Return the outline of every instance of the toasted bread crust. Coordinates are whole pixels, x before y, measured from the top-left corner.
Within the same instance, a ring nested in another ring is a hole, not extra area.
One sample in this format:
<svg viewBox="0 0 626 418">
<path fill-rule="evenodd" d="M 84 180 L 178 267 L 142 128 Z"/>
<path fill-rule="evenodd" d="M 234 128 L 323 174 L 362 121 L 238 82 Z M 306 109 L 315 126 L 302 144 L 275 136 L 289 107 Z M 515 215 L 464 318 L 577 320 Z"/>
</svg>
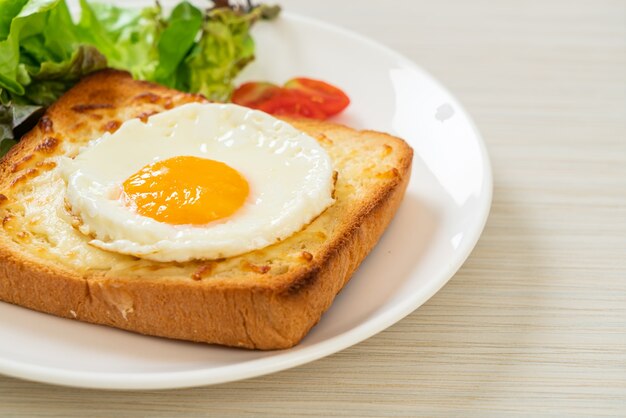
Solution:
<svg viewBox="0 0 626 418">
<path fill-rule="evenodd" d="M 255 268 L 254 263 L 247 273 L 245 268 L 224 280 L 214 273 L 211 263 L 197 264 L 186 277 L 172 276 L 152 277 L 144 265 L 138 277 L 129 270 L 110 272 L 76 268 L 55 257 L 39 254 L 19 242 L 5 227 L 0 232 L 0 300 L 63 317 L 110 326 L 150 335 L 248 348 L 265 349 L 288 348 L 298 343 L 319 320 L 364 258 L 374 246 L 397 210 L 409 181 L 412 151 L 403 141 L 384 134 L 369 131 L 357 132 L 345 127 L 321 122 L 288 120 L 296 127 L 321 140 L 345 135 L 392 144 L 397 157 L 394 166 L 378 187 L 371 190 L 360 206 L 348 213 L 315 251 L 303 251 L 302 262 L 294 264 L 287 271 L 267 277 L 265 268 Z M 79 133 L 92 130 L 96 122 L 99 135 L 127 118 L 115 117 L 121 104 L 136 110 L 134 117 L 203 99 L 132 79 L 125 73 L 107 70 L 88 77 L 50 108 L 38 126 L 24 138 L 0 163 L 0 191 L 10 203 L 12 190 L 19 186 L 15 181 L 28 183 L 29 179 L 38 176 L 56 149 Z M 85 115 L 92 111 L 109 113 L 114 117 L 109 120 L 88 117 L 93 123 L 85 122 Z M 142 102 L 129 104 L 129 97 Z M 0 211 L 5 204 L 5 199 L 0 199 Z"/>
</svg>

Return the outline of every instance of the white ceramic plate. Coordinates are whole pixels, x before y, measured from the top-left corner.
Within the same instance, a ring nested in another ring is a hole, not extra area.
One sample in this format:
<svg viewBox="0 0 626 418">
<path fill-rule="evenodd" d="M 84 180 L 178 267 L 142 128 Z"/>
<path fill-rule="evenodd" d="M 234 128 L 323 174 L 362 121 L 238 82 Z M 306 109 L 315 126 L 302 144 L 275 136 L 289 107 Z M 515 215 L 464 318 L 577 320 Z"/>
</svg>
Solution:
<svg viewBox="0 0 626 418">
<path fill-rule="evenodd" d="M 364 262 L 321 321 L 299 345 L 289 350 L 268 352 L 248 351 L 141 336 L 119 330 L 57 318 L 0 302 L 0 373 L 27 379 L 69 386 L 114 389 L 148 389 L 190 387 L 239 380 L 282 370 L 312 361 L 349 347 L 385 329 L 418 308 L 445 284 L 459 268 L 477 242 L 489 212 L 492 189 L 491 171 L 485 147 L 469 116 L 449 92 L 416 65 L 388 48 L 350 32 L 309 19 L 285 13 L 278 22 L 259 24 L 255 31 L 259 57 L 240 79 L 270 80 L 281 83 L 298 74 L 321 79 L 341 86 L 354 102 L 338 121 L 354 127 L 387 131 L 406 139 L 416 151 L 412 179 L 399 212 L 377 246 Z"/>
</svg>

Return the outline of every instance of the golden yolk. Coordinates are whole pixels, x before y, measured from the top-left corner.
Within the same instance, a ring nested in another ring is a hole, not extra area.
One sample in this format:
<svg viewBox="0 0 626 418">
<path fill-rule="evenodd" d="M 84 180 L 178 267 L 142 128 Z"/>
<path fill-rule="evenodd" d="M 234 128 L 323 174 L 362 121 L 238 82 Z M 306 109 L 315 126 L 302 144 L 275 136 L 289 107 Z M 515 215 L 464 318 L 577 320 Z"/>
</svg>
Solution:
<svg viewBox="0 0 626 418">
<path fill-rule="evenodd" d="M 157 221 L 175 225 L 186 224 L 200 225 L 230 216 L 243 205 L 249 193 L 248 183 L 240 173 L 222 162 L 190 156 L 179 156 L 147 165 L 131 176 L 123 184 L 124 199 L 127 205 L 135 209 L 139 214 L 153 219 Z"/>
</svg>

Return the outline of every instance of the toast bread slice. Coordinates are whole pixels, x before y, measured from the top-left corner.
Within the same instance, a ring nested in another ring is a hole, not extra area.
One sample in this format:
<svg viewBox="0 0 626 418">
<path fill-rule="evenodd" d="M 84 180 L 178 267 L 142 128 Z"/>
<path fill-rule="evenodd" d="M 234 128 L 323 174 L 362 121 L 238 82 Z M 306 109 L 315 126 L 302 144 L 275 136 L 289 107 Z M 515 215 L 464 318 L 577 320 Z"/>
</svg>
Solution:
<svg viewBox="0 0 626 418">
<path fill-rule="evenodd" d="M 220 260 L 162 263 L 104 251 L 89 245 L 89 239 L 76 230 L 76 222 L 64 204 L 64 186 L 55 159 L 62 155 L 75 156 L 89 141 L 118 128 L 126 119 L 139 118 L 145 121 L 151 115 L 185 103 L 206 101 L 203 97 L 132 79 L 128 73 L 105 69 L 84 79 L 49 108 L 37 126 L 0 161 L 0 300 L 54 315 L 156 336 L 255 349 L 281 349 L 296 345 L 318 321 L 364 258 L 375 245 L 398 208 L 409 180 L 413 150 L 402 140 L 383 133 L 355 130 L 331 123 L 308 120 L 286 120 L 291 124 L 315 138 L 330 155 L 338 175 L 335 190 L 336 203 L 296 234 L 274 245 L 235 257 Z"/>
</svg>

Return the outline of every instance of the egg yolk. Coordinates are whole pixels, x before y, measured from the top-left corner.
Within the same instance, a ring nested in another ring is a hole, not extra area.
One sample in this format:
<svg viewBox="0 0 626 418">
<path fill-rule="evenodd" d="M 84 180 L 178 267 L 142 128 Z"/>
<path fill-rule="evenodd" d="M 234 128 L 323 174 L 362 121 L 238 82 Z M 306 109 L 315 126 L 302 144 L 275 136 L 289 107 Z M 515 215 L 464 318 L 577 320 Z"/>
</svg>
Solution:
<svg viewBox="0 0 626 418">
<path fill-rule="evenodd" d="M 157 221 L 175 225 L 186 224 L 200 225 L 228 217 L 237 211 L 244 203 L 249 193 L 249 184 L 239 172 L 222 162 L 190 156 L 179 156 L 146 165 L 123 182 L 123 197 L 127 206 L 131 207 L 139 214 L 153 219 Z"/>
</svg>

